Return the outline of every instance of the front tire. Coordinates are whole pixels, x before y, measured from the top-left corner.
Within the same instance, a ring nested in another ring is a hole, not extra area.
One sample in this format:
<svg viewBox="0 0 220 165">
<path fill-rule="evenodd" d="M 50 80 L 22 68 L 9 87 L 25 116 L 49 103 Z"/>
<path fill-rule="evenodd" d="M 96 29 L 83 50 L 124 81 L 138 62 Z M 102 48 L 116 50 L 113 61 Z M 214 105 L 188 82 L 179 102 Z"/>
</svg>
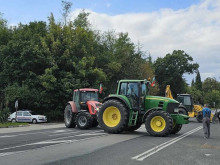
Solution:
<svg viewBox="0 0 220 165">
<path fill-rule="evenodd" d="M 75 128 L 76 126 L 75 117 L 76 113 L 72 112 L 72 108 L 70 104 L 67 104 L 64 111 L 64 118 L 65 126 L 68 128 Z"/>
<path fill-rule="evenodd" d="M 179 114 L 188 115 L 188 114 L 187 110 L 183 108 L 179 108 Z"/>
<path fill-rule="evenodd" d="M 172 131 L 173 125 L 173 121 L 171 117 L 167 112 L 161 111 L 152 111 L 147 117 L 145 121 L 145 126 L 148 133 L 153 136 L 159 136 L 157 137 L 167 136 Z"/>
<path fill-rule="evenodd" d="M 176 124 L 174 121 L 174 125 L 173 128 L 171 132 L 171 134 L 175 134 L 179 132 L 181 130 L 182 126 L 182 124 Z"/>
<path fill-rule="evenodd" d="M 15 121 L 17 120 L 13 118 L 11 121 L 13 123 L 17 122 Z"/>
<path fill-rule="evenodd" d="M 219 118 L 216 116 L 215 115 L 212 119 L 212 123 L 215 124 L 219 123 Z"/>
<path fill-rule="evenodd" d="M 83 129 L 88 129 L 92 127 L 93 119 L 91 115 L 87 112 L 81 112 L 77 114 L 76 120 L 76 124 L 78 128 Z"/>
<path fill-rule="evenodd" d="M 127 109 L 123 103 L 119 101 L 110 99 L 110 100 L 107 101 L 103 103 L 102 107 L 100 109 L 98 117 L 98 121 L 101 128 L 105 131 L 109 133 L 113 133 L 115 134 L 120 133 L 123 131 L 124 131 L 128 124 L 129 115 Z"/>
<path fill-rule="evenodd" d="M 35 119 L 33 119 L 32 122 L 33 124 L 37 124 L 37 120 Z"/>
</svg>

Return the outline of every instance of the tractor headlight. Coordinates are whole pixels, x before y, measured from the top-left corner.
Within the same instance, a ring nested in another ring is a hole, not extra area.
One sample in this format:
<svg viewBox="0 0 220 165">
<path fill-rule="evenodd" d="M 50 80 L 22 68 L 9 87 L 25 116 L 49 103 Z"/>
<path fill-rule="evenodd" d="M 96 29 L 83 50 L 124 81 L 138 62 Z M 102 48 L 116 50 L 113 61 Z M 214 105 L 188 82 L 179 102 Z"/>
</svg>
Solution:
<svg viewBox="0 0 220 165">
<path fill-rule="evenodd" d="M 178 113 L 179 112 L 179 108 L 174 108 L 174 112 Z"/>
</svg>

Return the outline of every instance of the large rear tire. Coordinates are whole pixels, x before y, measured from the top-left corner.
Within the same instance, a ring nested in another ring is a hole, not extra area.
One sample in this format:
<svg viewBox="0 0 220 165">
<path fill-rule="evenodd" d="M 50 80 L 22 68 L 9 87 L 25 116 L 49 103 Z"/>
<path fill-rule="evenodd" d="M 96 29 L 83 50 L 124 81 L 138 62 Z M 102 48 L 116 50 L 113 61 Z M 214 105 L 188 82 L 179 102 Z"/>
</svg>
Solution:
<svg viewBox="0 0 220 165">
<path fill-rule="evenodd" d="M 201 123 L 203 119 L 203 115 L 201 110 L 199 113 L 198 111 L 198 115 L 196 117 L 197 121 Z"/>
<path fill-rule="evenodd" d="M 145 125 L 146 129 L 150 135 L 155 136 L 166 136 L 171 133 L 173 126 L 173 121 L 169 113 L 162 111 L 152 111 L 147 117 L 145 121 Z"/>
<path fill-rule="evenodd" d="M 182 124 L 177 124 L 174 122 L 173 128 L 171 132 L 171 134 L 175 134 L 179 132 L 181 130 L 182 126 Z"/>
<path fill-rule="evenodd" d="M 99 124 L 96 118 L 93 118 L 92 127 L 97 127 Z"/>
<path fill-rule="evenodd" d="M 81 112 L 77 114 L 76 120 L 76 124 L 78 128 L 83 129 L 88 129 L 92 127 L 93 119 L 91 115 L 89 114 L 91 113 L 85 112 Z"/>
<path fill-rule="evenodd" d="M 67 104 L 64 111 L 64 118 L 65 126 L 68 128 L 75 128 L 76 126 L 76 124 L 75 119 L 76 113 L 74 113 L 72 112 L 72 108 L 70 104 Z"/>
<path fill-rule="evenodd" d="M 116 133 L 114 134 L 120 133 L 123 131 L 124 131 L 128 124 L 129 114 L 124 104 L 119 101 L 115 100 L 109 100 L 105 102 L 104 102 L 99 112 L 98 119 L 99 124 L 103 130 L 104 129 L 106 132 L 111 133 Z"/>
</svg>

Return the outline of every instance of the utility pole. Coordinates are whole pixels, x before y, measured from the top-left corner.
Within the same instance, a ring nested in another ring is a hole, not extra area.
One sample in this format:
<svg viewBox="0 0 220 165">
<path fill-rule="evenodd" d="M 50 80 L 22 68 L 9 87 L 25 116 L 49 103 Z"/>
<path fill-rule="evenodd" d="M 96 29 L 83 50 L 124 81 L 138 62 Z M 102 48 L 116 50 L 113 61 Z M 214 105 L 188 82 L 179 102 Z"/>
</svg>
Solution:
<svg viewBox="0 0 220 165">
<path fill-rule="evenodd" d="M 16 112 L 15 120 L 17 121 L 17 116 L 18 104 L 18 98 L 15 102 L 15 106 Z"/>
</svg>

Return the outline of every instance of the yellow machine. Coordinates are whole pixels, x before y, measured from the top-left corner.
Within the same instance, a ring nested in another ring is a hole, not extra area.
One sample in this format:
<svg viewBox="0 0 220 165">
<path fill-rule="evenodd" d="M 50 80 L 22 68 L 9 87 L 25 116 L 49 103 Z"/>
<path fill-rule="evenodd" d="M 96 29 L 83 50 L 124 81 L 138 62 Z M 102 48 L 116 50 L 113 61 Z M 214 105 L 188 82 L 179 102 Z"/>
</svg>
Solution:
<svg viewBox="0 0 220 165">
<path fill-rule="evenodd" d="M 193 102 L 192 96 L 189 94 L 177 94 L 177 96 L 176 100 L 180 102 L 181 103 L 179 107 L 180 108 L 180 112 L 184 114 L 188 114 L 189 117 L 196 117 L 196 118 L 198 122 L 202 122 L 203 117 L 202 112 L 203 107 L 200 105 L 194 105 Z M 165 96 L 173 99 L 173 97 L 170 89 L 170 85 L 167 85 L 166 87 Z M 214 115 L 212 113 L 211 116 L 211 121 Z"/>
</svg>

